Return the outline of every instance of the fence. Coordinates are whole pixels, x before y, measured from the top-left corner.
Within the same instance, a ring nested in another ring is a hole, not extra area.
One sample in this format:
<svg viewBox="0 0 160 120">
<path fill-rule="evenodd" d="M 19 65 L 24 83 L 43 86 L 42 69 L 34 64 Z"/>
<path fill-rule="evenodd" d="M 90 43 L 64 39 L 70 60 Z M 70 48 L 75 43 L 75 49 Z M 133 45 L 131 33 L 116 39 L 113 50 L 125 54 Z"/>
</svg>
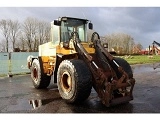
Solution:
<svg viewBox="0 0 160 120">
<path fill-rule="evenodd" d="M 38 56 L 38 52 L 13 52 L 11 53 L 0 53 L 0 75 L 4 75 L 9 73 L 16 74 L 23 73 L 27 73 L 31 71 L 27 68 L 27 58 L 29 55 Z"/>
</svg>

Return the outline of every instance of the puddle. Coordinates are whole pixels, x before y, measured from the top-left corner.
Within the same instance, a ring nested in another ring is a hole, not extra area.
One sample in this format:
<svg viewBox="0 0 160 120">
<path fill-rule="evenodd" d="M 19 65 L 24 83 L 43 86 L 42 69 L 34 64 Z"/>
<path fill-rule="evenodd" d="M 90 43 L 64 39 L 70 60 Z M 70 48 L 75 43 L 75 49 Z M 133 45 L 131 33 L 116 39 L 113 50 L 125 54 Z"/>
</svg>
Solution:
<svg viewBox="0 0 160 120">
<path fill-rule="evenodd" d="M 134 66 L 132 67 L 133 73 L 138 73 L 149 72 L 150 70 L 150 72 L 154 71 L 152 72 L 157 71 L 159 71 L 160 69 L 160 64 L 159 63 L 157 64 L 143 65 Z M 153 68 L 158 67 L 155 69 Z"/>
<path fill-rule="evenodd" d="M 37 109 L 49 103 L 55 101 L 53 100 L 61 99 L 60 97 L 58 98 L 44 99 L 37 99 L 33 100 L 35 99 L 29 100 L 25 99 L 11 100 L 13 101 L 9 103 L 12 105 L 8 105 L 2 110 L 0 111 L 3 112 L 18 112 L 22 111 L 20 112 L 27 111 Z"/>
<path fill-rule="evenodd" d="M 32 108 L 32 106 L 28 104 L 28 100 L 24 99 L 20 99 L 16 100 L 12 100 L 9 104 L 10 104 L 12 105 L 7 105 L 7 107 L 0 111 L 3 112 L 8 112 L 12 111 L 10 112 L 18 111 L 31 110 Z"/>
<path fill-rule="evenodd" d="M 62 99 L 60 97 L 58 98 L 56 98 L 52 99 L 54 98 L 48 99 L 42 99 L 44 100 L 38 99 L 34 100 L 33 98 L 33 100 L 29 100 L 29 104 L 31 105 L 33 109 L 36 109 L 49 103 L 55 101 L 53 100 Z"/>
</svg>

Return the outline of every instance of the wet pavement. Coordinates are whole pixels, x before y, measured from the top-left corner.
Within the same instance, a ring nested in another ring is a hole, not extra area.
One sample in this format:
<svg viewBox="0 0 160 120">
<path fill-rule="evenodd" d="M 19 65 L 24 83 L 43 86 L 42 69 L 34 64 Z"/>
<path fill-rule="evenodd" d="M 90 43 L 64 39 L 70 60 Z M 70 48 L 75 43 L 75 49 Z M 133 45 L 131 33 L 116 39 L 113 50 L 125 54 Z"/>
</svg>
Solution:
<svg viewBox="0 0 160 120">
<path fill-rule="evenodd" d="M 136 65 L 132 66 L 134 75 L 135 80 L 136 78 L 136 83 L 133 92 L 134 99 L 128 103 L 118 105 L 108 108 L 103 105 L 94 90 L 92 90 L 91 94 L 87 100 L 81 104 L 77 105 L 71 104 L 67 104 L 60 96 L 58 92 L 57 86 L 52 83 L 50 85 L 47 89 L 39 90 L 35 89 L 32 84 L 31 79 L 29 74 L 27 75 L 14 76 L 11 78 L 5 77 L 1 77 L 0 80 L 0 112 L 3 113 L 160 113 L 160 67 L 155 70 L 153 68 L 153 64 L 147 64 L 145 65 Z"/>
</svg>

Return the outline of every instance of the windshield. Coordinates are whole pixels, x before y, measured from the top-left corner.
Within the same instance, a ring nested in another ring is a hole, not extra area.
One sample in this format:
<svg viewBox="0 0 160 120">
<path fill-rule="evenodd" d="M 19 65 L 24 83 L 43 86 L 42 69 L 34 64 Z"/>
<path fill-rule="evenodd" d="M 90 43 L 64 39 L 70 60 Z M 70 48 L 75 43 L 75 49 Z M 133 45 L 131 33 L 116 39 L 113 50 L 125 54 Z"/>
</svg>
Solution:
<svg viewBox="0 0 160 120">
<path fill-rule="evenodd" d="M 70 19 L 68 17 L 66 21 L 62 21 L 61 26 L 61 41 L 64 42 L 69 41 L 71 38 L 71 33 L 73 32 L 77 32 L 79 36 L 79 38 L 80 40 L 85 42 L 86 40 L 86 25 L 85 23 L 86 21 L 74 19 Z"/>
</svg>

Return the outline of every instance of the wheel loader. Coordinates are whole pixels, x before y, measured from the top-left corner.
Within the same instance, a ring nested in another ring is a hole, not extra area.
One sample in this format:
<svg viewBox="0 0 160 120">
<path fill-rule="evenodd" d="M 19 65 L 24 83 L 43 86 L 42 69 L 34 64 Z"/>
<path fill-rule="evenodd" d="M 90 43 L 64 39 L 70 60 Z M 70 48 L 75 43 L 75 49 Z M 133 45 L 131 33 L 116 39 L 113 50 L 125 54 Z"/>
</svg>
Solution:
<svg viewBox="0 0 160 120">
<path fill-rule="evenodd" d="M 90 40 L 87 40 L 87 29 L 93 29 L 93 25 L 90 20 L 77 18 L 67 17 L 61 17 L 51 22 L 51 41 L 45 44 L 39 45 L 39 56 L 28 56 L 27 63 L 29 68 L 31 72 L 31 76 L 34 87 L 37 89 L 47 88 L 49 85 L 51 80 L 51 76 L 53 76 L 53 83 L 57 84 L 60 96 L 68 103 L 80 103 L 86 100 L 89 96 L 91 92 L 92 87 L 94 88 L 102 102 L 106 107 L 108 107 L 119 104 L 126 103 L 133 100 L 133 90 L 135 82 L 132 71 L 131 67 L 128 62 L 121 58 L 115 57 L 110 54 L 106 48 L 106 44 L 102 44 L 99 34 L 97 32 L 93 32 Z"/>
</svg>

